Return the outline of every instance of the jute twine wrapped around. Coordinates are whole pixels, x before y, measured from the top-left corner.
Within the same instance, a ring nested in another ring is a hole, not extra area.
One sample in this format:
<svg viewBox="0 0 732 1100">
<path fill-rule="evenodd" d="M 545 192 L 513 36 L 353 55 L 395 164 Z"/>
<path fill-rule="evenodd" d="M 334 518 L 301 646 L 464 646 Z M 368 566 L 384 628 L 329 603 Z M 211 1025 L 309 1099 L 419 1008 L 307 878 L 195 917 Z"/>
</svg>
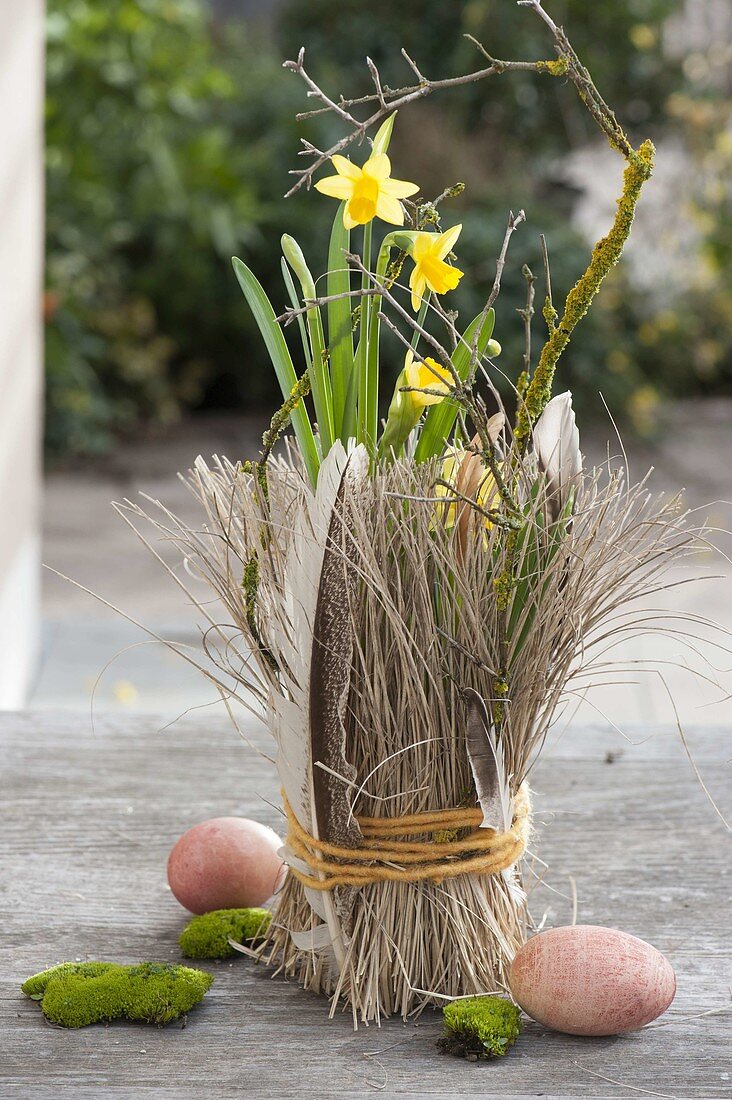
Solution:
<svg viewBox="0 0 732 1100">
<path fill-rule="evenodd" d="M 302 828 L 282 792 L 289 828 L 287 844 L 293 854 L 306 863 L 313 873 L 309 875 L 293 865 L 289 870 L 302 884 L 314 890 L 329 891 L 341 886 L 360 887 L 380 882 L 417 882 L 427 880 L 440 884 L 444 879 L 466 874 L 494 875 L 514 865 L 525 852 L 531 825 L 531 807 L 529 787 L 524 782 L 515 796 L 512 826 L 504 832 L 482 827 L 483 815 L 479 808 L 460 808 L 427 812 L 390 818 L 360 816 L 356 818 L 364 839 L 359 847 L 344 847 L 315 838 Z M 449 840 L 436 840 L 435 835 L 471 829 L 469 835 Z M 414 836 L 432 833 L 433 839 L 427 841 L 399 840 L 398 836 Z"/>
</svg>

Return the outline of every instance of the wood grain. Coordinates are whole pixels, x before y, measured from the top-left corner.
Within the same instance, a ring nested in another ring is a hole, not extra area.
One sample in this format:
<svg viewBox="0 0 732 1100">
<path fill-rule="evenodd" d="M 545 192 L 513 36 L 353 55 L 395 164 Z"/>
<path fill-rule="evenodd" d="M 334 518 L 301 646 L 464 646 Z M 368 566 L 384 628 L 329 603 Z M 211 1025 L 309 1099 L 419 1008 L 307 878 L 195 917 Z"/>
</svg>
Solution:
<svg viewBox="0 0 732 1100">
<path fill-rule="evenodd" d="M 439 1012 L 405 1025 L 400 1020 L 354 1033 L 347 1017 L 327 1021 L 327 1004 L 242 959 L 206 966 L 217 977 L 211 992 L 186 1023 L 162 1029 L 121 1024 L 69 1032 L 46 1025 L 36 1005 L 22 997 L 17 986 L 27 975 L 62 960 L 103 958 L 126 962 L 150 958 L 178 961 L 177 937 L 187 918 L 166 887 L 165 864 L 169 848 L 187 827 L 210 816 L 237 814 L 254 817 L 281 831 L 274 772 L 221 721 L 184 721 L 161 732 L 159 720 L 139 716 L 99 720 L 92 734 L 87 715 L 0 714 L 2 853 L 0 968 L 0 1098 L 146 1100 L 243 1097 L 362 1097 L 370 1095 L 423 1097 L 602 1098 L 650 1095 L 717 1100 L 732 1096 L 728 1011 L 684 1022 L 683 1017 L 730 1005 L 730 852 L 725 832 L 700 789 L 675 735 L 665 730 L 634 748 L 599 730 L 575 730 L 549 750 L 531 780 L 537 792 L 537 845 L 550 867 L 547 884 L 567 897 L 541 889 L 532 898 L 537 917 L 549 906 L 549 925 L 571 920 L 570 877 L 577 881 L 579 921 L 617 926 L 650 941 L 668 955 L 678 974 L 678 999 L 658 1025 L 625 1037 L 589 1040 L 553 1034 L 531 1023 L 506 1061 L 488 1065 L 470 1064 L 438 1054 Z M 692 738 L 695 757 L 717 800 L 730 802 L 728 730 L 706 730 Z M 246 734 L 267 750 L 267 735 L 247 726 Z"/>
</svg>

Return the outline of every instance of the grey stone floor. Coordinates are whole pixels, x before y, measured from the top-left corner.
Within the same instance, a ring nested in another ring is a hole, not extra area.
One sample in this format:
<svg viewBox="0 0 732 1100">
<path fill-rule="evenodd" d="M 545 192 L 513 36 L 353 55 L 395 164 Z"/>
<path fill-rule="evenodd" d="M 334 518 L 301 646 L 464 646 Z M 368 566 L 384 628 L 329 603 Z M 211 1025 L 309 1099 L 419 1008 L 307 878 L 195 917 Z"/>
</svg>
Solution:
<svg viewBox="0 0 732 1100">
<path fill-rule="evenodd" d="M 123 446 L 110 460 L 48 475 L 44 510 L 44 562 L 102 597 L 135 621 L 127 621 L 94 598 L 48 571 L 44 575 L 44 617 L 42 661 L 30 705 L 35 707 L 89 711 L 93 687 L 95 711 L 157 711 L 172 720 L 189 709 L 202 718 L 222 711 L 213 689 L 197 671 L 162 645 L 149 640 L 137 621 L 161 637 L 198 648 L 199 636 L 194 613 L 177 587 L 109 505 L 144 490 L 186 518 L 196 519 L 196 503 L 175 472 L 187 469 L 198 454 L 226 453 L 230 458 L 255 454 L 263 425 L 258 419 L 211 417 L 198 419 L 158 438 Z M 666 491 L 686 487 L 689 504 L 708 516 L 713 527 L 732 529 L 732 450 L 732 400 L 681 404 L 668 412 L 666 428 L 654 446 L 629 444 L 630 471 L 636 479 L 654 465 L 653 485 Z M 652 658 L 667 662 L 660 667 L 684 722 L 695 724 L 726 722 L 730 703 L 709 704 L 724 695 L 709 685 L 700 686 L 679 664 L 687 660 L 679 642 L 648 637 L 623 648 L 619 655 L 631 671 L 618 679 L 636 681 L 599 689 L 581 706 L 574 720 L 605 724 L 667 723 L 675 718 L 666 687 L 657 673 L 642 672 L 642 662 Z M 686 571 L 709 579 L 670 592 L 665 604 L 714 619 L 732 630 L 732 572 L 722 557 L 703 556 Z M 620 452 L 611 426 L 582 437 L 583 448 L 592 462 Z M 717 669 L 730 670 L 732 658 L 720 649 L 709 651 Z M 720 546 L 732 557 L 732 538 L 719 536 Z M 719 674 L 728 691 L 732 691 L 732 672 Z M 162 543 L 155 548 L 169 561 L 171 551 Z"/>
<path fill-rule="evenodd" d="M 50 473 L 46 480 L 44 507 L 44 552 L 43 605 L 44 615 L 40 667 L 29 705 L 44 708 L 105 711 L 157 711 L 171 718 L 192 708 L 222 709 L 217 694 L 198 671 L 148 634 L 200 650 L 200 637 L 196 616 L 182 592 L 112 507 L 111 501 L 136 500 L 141 492 L 158 499 L 182 518 L 194 523 L 199 513 L 194 498 L 176 475 L 187 470 L 199 454 L 221 453 L 233 458 L 256 455 L 265 423 L 258 418 L 201 417 L 153 438 L 122 445 L 109 459 Z M 181 568 L 176 556 L 164 542 L 156 542 L 155 549 L 166 562 Z M 52 569 L 71 579 L 76 585 L 56 575 Z"/>
</svg>

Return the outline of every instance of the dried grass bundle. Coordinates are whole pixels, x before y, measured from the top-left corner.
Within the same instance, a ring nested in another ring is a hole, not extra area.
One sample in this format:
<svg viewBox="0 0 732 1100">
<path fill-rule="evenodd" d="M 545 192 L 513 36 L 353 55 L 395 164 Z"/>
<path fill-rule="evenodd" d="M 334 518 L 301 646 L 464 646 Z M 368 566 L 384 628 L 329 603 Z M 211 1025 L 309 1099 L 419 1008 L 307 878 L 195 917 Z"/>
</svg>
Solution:
<svg viewBox="0 0 732 1100">
<path fill-rule="evenodd" d="M 204 578 L 228 614 L 223 626 L 207 607 L 206 651 L 220 671 L 219 687 L 267 717 L 278 747 L 280 774 L 293 807 L 299 795 L 293 743 L 312 756 L 303 765 L 339 794 L 326 830 L 359 814 L 383 818 L 477 804 L 483 763 L 476 758 L 473 699 L 486 701 L 499 799 L 510 802 L 538 756 L 550 725 L 592 670 L 613 670 L 607 654 L 617 639 L 649 628 L 648 617 L 633 611 L 638 600 L 667 586 L 665 574 L 681 555 L 699 550 L 701 536 L 680 510 L 680 499 L 654 498 L 644 483 L 629 488 L 621 472 L 606 470 L 575 476 L 572 511 L 559 509 L 534 457 L 515 471 L 525 523 L 518 535 L 490 522 L 473 501 L 467 539 L 457 520 L 463 500 L 438 491 L 443 466 L 404 460 L 350 483 L 350 492 L 331 501 L 342 537 L 331 544 L 349 580 L 337 630 L 347 623 L 347 645 L 338 658 L 347 675 L 334 694 L 341 726 L 335 755 L 292 739 L 309 701 L 298 699 L 297 611 L 308 601 L 308 543 L 319 528 L 302 523 L 316 502 L 295 451 L 268 462 L 266 495 L 260 478 L 223 459 L 197 463 L 188 480 L 207 514 L 200 530 L 189 528 L 169 512 L 150 518 L 161 533 L 178 544 L 190 571 Z M 277 901 L 274 920 L 258 957 L 304 984 L 350 1006 L 356 1024 L 394 1013 L 406 1015 L 445 998 L 504 989 L 508 964 L 525 937 L 529 917 L 518 869 L 491 876 L 462 874 L 436 882 L 383 882 L 316 895 L 290 874 Z M 146 514 L 128 501 L 123 509 L 132 523 Z M 502 585 L 509 567 L 516 579 L 502 600 Z M 344 454 L 334 486 L 348 464 Z"/>
</svg>

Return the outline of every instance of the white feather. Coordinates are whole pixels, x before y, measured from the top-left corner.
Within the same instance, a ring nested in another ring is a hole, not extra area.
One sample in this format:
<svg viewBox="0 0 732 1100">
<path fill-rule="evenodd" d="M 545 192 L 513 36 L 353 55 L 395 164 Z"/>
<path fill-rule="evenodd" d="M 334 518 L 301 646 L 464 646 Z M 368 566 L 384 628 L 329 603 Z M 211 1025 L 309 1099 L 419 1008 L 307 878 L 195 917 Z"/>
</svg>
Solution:
<svg viewBox="0 0 732 1100">
<path fill-rule="evenodd" d="M 571 491 L 576 484 L 583 467 L 583 460 L 579 445 L 579 434 L 572 405 L 572 393 L 568 391 L 550 400 L 534 426 L 533 441 L 540 469 L 546 477 L 547 501 L 551 520 L 556 520 L 565 508 Z"/>
<path fill-rule="evenodd" d="M 513 901 L 519 908 L 526 904 L 527 896 L 525 891 L 518 879 L 516 865 L 514 864 L 502 871 L 502 876 L 507 886 Z"/>
<path fill-rule="evenodd" d="M 318 834 L 312 787 L 312 762 L 310 755 L 309 685 L 313 653 L 314 633 L 320 586 L 331 523 L 343 476 L 349 460 L 361 465 L 369 460 L 362 446 L 348 453 L 340 442 L 336 442 L 321 465 L 315 492 L 304 486 L 296 514 L 285 565 L 285 589 L 281 600 L 270 606 L 269 630 L 281 669 L 282 694 L 272 693 L 270 699 L 271 726 L 277 746 L 277 769 L 290 806 L 302 827 L 317 838 Z M 328 931 L 326 955 L 334 954 L 339 968 L 345 956 L 345 940 L 330 892 L 305 889 L 310 908 L 324 921 Z M 319 949 L 326 950 L 325 932 L 318 932 Z M 302 869 L 313 872 L 303 864 Z"/>
</svg>

